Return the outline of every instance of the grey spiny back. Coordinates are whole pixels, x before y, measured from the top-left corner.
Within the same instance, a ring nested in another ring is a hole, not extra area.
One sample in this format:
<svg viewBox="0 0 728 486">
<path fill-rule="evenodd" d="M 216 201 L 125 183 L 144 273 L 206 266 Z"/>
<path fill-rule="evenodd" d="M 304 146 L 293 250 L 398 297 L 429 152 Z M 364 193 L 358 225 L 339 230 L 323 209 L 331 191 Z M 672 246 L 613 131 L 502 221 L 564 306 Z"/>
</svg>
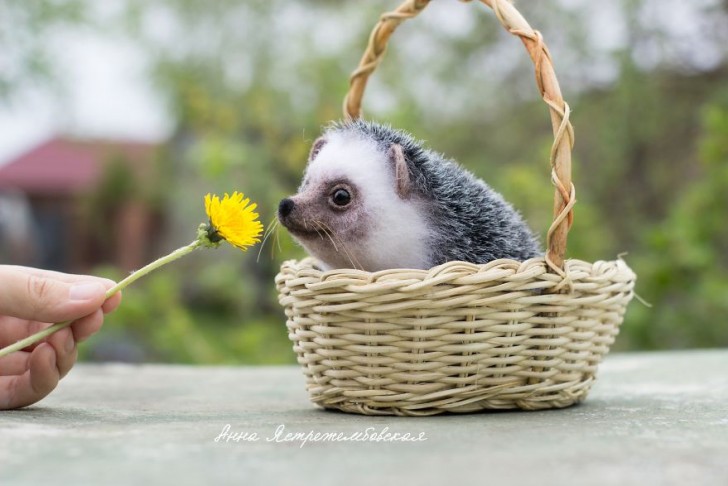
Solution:
<svg viewBox="0 0 728 486">
<path fill-rule="evenodd" d="M 488 185 L 452 160 L 447 159 L 442 155 L 424 148 L 420 142 L 407 133 L 385 125 L 359 120 L 334 123 L 328 127 L 328 131 L 352 131 L 377 142 L 385 153 L 392 144 L 399 144 L 403 149 L 415 193 L 430 205 L 428 219 L 432 227 L 435 240 L 431 244 L 433 265 L 455 260 L 482 263 L 502 258 L 525 260 L 542 254 L 536 239 L 518 212 Z"/>
</svg>

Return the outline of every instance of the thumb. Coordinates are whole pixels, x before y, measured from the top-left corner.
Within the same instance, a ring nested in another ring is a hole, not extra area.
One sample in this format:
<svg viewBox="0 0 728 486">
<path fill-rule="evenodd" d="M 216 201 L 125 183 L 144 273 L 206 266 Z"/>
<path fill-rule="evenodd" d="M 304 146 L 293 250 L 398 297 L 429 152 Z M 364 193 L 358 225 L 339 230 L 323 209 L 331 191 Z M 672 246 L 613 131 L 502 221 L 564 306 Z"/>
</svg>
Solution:
<svg viewBox="0 0 728 486">
<path fill-rule="evenodd" d="M 75 319 L 93 313 L 104 303 L 106 288 L 102 283 L 90 277 L 88 281 L 66 282 L 47 276 L 35 275 L 12 269 L 5 269 L 0 276 L 0 315 L 7 315 L 24 319 L 46 322 L 58 322 Z"/>
</svg>

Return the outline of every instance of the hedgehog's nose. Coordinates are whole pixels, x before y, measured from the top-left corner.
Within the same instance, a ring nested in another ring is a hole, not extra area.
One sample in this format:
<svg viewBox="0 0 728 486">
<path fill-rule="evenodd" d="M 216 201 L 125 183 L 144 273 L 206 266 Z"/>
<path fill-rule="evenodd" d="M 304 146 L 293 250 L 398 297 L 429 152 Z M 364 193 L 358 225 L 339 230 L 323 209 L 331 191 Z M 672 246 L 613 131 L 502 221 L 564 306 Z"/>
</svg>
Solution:
<svg viewBox="0 0 728 486">
<path fill-rule="evenodd" d="M 293 200 L 289 198 L 285 198 L 280 202 L 278 210 L 279 217 L 284 218 L 290 214 L 293 209 L 295 204 Z"/>
</svg>

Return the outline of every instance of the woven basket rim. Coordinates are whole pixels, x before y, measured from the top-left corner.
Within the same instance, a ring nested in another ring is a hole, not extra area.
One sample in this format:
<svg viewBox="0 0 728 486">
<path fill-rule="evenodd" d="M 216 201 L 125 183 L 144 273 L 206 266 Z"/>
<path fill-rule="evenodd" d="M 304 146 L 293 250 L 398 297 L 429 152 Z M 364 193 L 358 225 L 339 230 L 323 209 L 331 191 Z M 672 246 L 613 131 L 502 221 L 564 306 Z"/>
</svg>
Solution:
<svg viewBox="0 0 728 486">
<path fill-rule="evenodd" d="M 451 282 L 454 274 L 467 275 L 478 275 L 481 281 L 510 278 L 517 276 L 521 279 L 527 278 L 545 280 L 562 285 L 567 285 L 577 279 L 589 277 L 594 278 L 612 277 L 617 274 L 623 275 L 620 279 L 636 279 L 636 274 L 621 257 L 614 260 L 598 260 L 593 262 L 577 259 L 568 259 L 564 261 L 564 275 L 551 272 L 549 265 L 544 256 L 541 256 L 522 261 L 510 259 L 500 259 L 481 264 L 459 261 L 450 261 L 425 270 L 421 269 L 396 268 L 370 272 L 364 270 L 344 268 L 324 270 L 320 267 L 320 263 L 313 257 L 286 260 L 281 265 L 281 269 L 276 281 L 284 272 L 305 273 L 307 278 L 315 278 L 321 282 L 347 281 L 353 285 L 369 285 L 381 282 L 418 282 L 436 284 L 443 279 Z"/>
</svg>

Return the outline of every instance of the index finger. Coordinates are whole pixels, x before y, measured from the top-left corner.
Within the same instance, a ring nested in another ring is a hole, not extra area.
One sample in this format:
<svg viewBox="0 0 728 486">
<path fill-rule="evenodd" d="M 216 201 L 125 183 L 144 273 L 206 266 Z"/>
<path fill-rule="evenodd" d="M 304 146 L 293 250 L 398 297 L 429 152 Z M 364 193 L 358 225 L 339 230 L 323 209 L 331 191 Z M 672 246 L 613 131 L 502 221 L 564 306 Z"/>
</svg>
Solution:
<svg viewBox="0 0 728 486">
<path fill-rule="evenodd" d="M 113 280 L 89 275 L 71 274 L 36 268 L 13 265 L 0 265 L 0 276 L 4 273 L 12 273 L 46 279 L 50 279 L 65 283 L 73 284 L 77 282 L 88 283 L 96 281 L 104 287 L 107 291 L 117 284 Z M 102 306 L 104 313 L 109 313 L 117 308 L 121 300 L 121 290 L 106 299 Z"/>
<path fill-rule="evenodd" d="M 66 283 L 85 282 L 92 280 L 97 280 L 108 289 L 112 287 L 117 283 L 112 280 L 105 278 L 90 275 L 72 274 L 36 268 L 13 265 L 0 265 L 0 271 L 4 268 L 17 272 L 22 272 L 28 275 L 44 278 L 50 278 L 61 281 Z"/>
</svg>

